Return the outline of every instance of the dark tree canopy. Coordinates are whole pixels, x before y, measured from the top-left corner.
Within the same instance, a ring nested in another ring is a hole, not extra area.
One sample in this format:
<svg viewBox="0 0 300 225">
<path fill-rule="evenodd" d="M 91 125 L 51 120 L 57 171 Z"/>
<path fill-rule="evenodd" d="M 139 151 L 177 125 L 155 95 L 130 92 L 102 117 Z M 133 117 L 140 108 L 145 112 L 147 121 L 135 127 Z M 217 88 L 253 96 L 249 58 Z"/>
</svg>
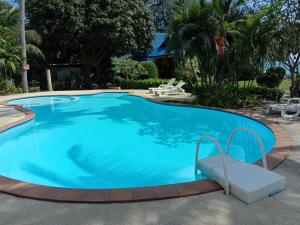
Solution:
<svg viewBox="0 0 300 225">
<path fill-rule="evenodd" d="M 143 0 L 70 0 L 66 1 L 56 0 L 28 0 L 27 5 L 29 22 L 29 26 L 37 30 L 43 37 L 44 43 L 43 48 L 47 53 L 49 62 L 62 61 L 80 62 L 84 66 L 86 74 L 96 67 L 96 73 L 99 74 L 102 67 L 110 63 L 110 56 L 118 56 L 124 54 L 138 54 L 143 53 L 150 49 L 154 34 L 154 26 L 152 20 L 151 12 L 145 6 Z"/>
<path fill-rule="evenodd" d="M 191 0 L 145 0 L 147 5 L 151 10 L 153 14 L 153 18 L 156 29 L 159 32 L 167 32 L 169 29 L 170 23 L 173 17 L 174 13 L 184 6 L 185 5 L 193 1 Z"/>
</svg>

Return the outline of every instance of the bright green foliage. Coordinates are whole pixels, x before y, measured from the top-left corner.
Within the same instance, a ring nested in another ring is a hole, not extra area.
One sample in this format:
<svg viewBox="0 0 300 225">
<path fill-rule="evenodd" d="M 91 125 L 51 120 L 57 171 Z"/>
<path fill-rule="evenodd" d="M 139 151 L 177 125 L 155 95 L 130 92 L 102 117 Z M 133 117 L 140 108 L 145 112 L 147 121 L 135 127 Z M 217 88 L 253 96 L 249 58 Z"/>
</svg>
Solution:
<svg viewBox="0 0 300 225">
<path fill-rule="evenodd" d="M 277 34 L 276 27 L 278 22 L 278 18 L 276 15 L 276 6 L 272 6 L 261 9 L 257 14 L 249 16 L 245 19 L 244 23 L 239 24 L 240 35 L 233 44 L 232 49 L 235 57 L 231 57 L 231 65 L 232 69 L 240 80 L 253 79 L 257 77 L 262 76 L 264 65 L 268 56 L 268 53 L 272 47 L 272 41 Z"/>
<path fill-rule="evenodd" d="M 198 1 L 184 8 L 175 15 L 171 25 L 171 33 L 170 50 L 177 52 L 177 71 L 180 71 L 180 76 L 185 75 L 185 79 L 189 84 L 190 87 L 200 88 L 202 94 L 198 94 L 204 102 L 210 101 L 206 104 L 224 107 L 232 107 L 235 103 L 237 108 L 250 105 L 255 102 L 257 103 L 262 96 L 261 89 L 255 89 L 251 94 L 247 95 L 244 90 L 239 88 L 239 81 L 244 80 L 254 80 L 263 73 L 263 66 L 268 57 L 268 53 L 272 48 L 272 40 L 277 36 L 278 12 L 278 5 L 268 5 L 256 12 L 254 11 L 250 13 L 242 10 L 243 1 L 225 0 L 218 0 L 208 1 Z M 222 55 L 218 50 L 216 40 L 222 39 L 224 44 L 224 50 Z M 246 87 L 250 87 L 255 82 L 252 81 L 244 83 Z M 270 99 L 278 99 L 279 94 L 271 94 Z M 254 91 L 259 91 L 256 95 Z"/>
<path fill-rule="evenodd" d="M 0 0 L 0 79 L 13 79 L 16 74 L 19 74 L 20 70 L 21 56 L 21 50 L 19 42 L 18 19 L 18 10 L 14 8 L 7 3 Z M 41 50 L 37 46 L 41 44 L 42 40 L 38 33 L 33 30 L 26 31 L 27 45 L 28 58 L 32 60 L 32 57 L 43 58 L 44 56 Z M 7 85 L 12 81 L 2 81 L 2 85 L 4 89 L 10 92 L 15 89 L 10 87 L 14 85 Z"/>
<path fill-rule="evenodd" d="M 0 42 L 0 74 L 2 79 L 11 79 L 13 74 L 18 70 L 19 66 L 21 60 L 20 59 L 18 46 L 17 46 L 13 43 L 3 40 L 1 41 Z"/>
<path fill-rule="evenodd" d="M 270 67 L 263 76 L 257 78 L 257 83 L 262 86 L 268 87 L 269 88 L 273 88 L 277 87 L 277 89 L 283 80 L 286 73 L 286 72 L 283 68 L 279 67 Z"/>
<path fill-rule="evenodd" d="M 151 12 L 145 8 L 143 0 L 71 0 L 67 1 L 55 0 L 27 0 L 28 15 L 30 26 L 38 31 L 43 36 L 43 48 L 47 53 L 49 61 L 80 62 L 83 66 L 85 76 L 88 75 L 93 71 L 98 77 L 109 66 L 111 57 L 130 53 L 135 54 L 143 53 L 151 48 L 151 42 L 154 36 L 154 27 L 151 18 Z"/>
<path fill-rule="evenodd" d="M 143 62 L 141 63 L 143 67 L 147 70 L 147 76 L 144 78 L 158 78 L 158 70 L 156 64 L 153 62 Z"/>
<path fill-rule="evenodd" d="M 117 58 L 113 58 L 112 60 L 113 66 L 113 70 L 115 74 L 116 75 L 125 77 L 127 79 L 132 80 L 142 78 L 147 76 L 148 75 L 148 71 L 144 68 L 140 62 L 130 59 Z"/>
<path fill-rule="evenodd" d="M 18 18 L 18 14 L 17 10 L 11 7 L 10 4 L 7 3 L 2 0 L 0 0 L 0 40 L 5 38 L 15 38 L 13 33 L 17 31 Z"/>
<path fill-rule="evenodd" d="M 22 89 L 15 86 L 15 84 L 11 81 L 13 80 L 1 79 L 0 80 L 0 95 L 7 94 L 22 93 Z"/>
<path fill-rule="evenodd" d="M 13 74 L 17 71 L 20 61 L 19 51 L 19 47 L 16 40 L 15 34 L 17 30 L 17 22 L 18 20 L 17 15 L 17 11 L 8 4 L 0 0 L 0 79 L 11 79 Z"/>
<path fill-rule="evenodd" d="M 222 83 L 226 72 L 229 73 L 230 68 L 226 63 L 230 62 L 227 59 L 231 51 L 228 51 L 229 47 L 235 39 L 240 33 L 237 28 L 237 24 L 244 22 L 238 11 L 238 2 L 229 0 L 225 1 L 202 1 L 192 4 L 185 8 L 176 15 L 171 25 L 171 34 L 170 49 L 176 52 L 178 56 L 178 60 L 184 69 L 187 61 L 196 59 L 198 63 L 199 73 L 195 70 L 194 75 L 194 83 L 197 79 L 197 74 L 199 74 L 202 81 L 206 86 L 210 86 L 216 81 Z M 215 38 L 219 36 L 224 38 L 225 49 L 222 64 L 218 64 L 217 59 L 217 51 L 215 42 Z"/>
</svg>

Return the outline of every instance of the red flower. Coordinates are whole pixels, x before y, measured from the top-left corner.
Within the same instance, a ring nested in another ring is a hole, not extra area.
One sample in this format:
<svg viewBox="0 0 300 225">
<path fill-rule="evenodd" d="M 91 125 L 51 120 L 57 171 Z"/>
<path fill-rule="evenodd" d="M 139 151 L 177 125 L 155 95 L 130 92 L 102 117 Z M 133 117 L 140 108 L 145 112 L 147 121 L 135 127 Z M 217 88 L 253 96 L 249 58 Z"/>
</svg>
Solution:
<svg viewBox="0 0 300 225">
<path fill-rule="evenodd" d="M 225 42 L 223 37 L 219 36 L 215 37 L 215 39 L 216 49 L 218 53 L 218 63 L 220 64 L 222 61 L 222 57 L 224 53 L 225 47 Z"/>
</svg>

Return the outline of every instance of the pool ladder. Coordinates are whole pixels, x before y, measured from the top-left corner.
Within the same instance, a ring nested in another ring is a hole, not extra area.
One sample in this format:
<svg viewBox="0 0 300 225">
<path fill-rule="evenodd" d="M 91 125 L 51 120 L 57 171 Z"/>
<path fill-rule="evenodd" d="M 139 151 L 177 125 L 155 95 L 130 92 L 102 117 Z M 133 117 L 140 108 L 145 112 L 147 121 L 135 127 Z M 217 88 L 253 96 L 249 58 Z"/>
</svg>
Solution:
<svg viewBox="0 0 300 225">
<path fill-rule="evenodd" d="M 228 157 L 228 155 L 231 145 L 233 138 L 237 133 L 241 132 L 245 132 L 249 133 L 254 136 L 259 144 L 262 153 L 263 167 L 268 170 L 267 166 L 265 150 L 264 145 L 261 139 L 256 132 L 248 128 L 237 128 L 232 132 L 227 141 L 226 149 L 225 154 L 220 144 L 213 136 L 205 135 L 201 137 L 200 138 L 197 143 L 195 161 L 195 174 L 197 174 L 198 170 L 198 165 L 199 161 L 198 157 L 201 143 L 206 140 L 209 140 L 214 143 L 221 157 L 221 161 L 224 173 L 223 175 L 224 177 L 224 184 L 225 182 L 224 189 L 227 196 L 230 192 L 230 188 L 228 176 L 228 170 L 226 162 L 231 157 Z"/>
</svg>

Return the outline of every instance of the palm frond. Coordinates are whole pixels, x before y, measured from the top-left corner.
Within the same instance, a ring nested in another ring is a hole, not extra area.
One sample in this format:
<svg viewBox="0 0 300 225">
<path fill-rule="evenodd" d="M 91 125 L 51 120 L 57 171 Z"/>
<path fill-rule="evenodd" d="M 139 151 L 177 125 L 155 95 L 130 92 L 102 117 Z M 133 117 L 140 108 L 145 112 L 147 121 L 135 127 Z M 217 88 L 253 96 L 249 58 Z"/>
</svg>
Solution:
<svg viewBox="0 0 300 225">
<path fill-rule="evenodd" d="M 37 31 L 33 30 L 26 30 L 26 38 L 28 43 L 38 45 L 38 46 L 41 45 L 42 41 L 42 39 L 40 35 L 39 35 Z"/>
<path fill-rule="evenodd" d="M 43 53 L 40 48 L 32 44 L 27 44 L 26 49 L 28 54 L 38 58 L 40 58 L 44 60 L 45 59 L 45 55 Z"/>
</svg>

